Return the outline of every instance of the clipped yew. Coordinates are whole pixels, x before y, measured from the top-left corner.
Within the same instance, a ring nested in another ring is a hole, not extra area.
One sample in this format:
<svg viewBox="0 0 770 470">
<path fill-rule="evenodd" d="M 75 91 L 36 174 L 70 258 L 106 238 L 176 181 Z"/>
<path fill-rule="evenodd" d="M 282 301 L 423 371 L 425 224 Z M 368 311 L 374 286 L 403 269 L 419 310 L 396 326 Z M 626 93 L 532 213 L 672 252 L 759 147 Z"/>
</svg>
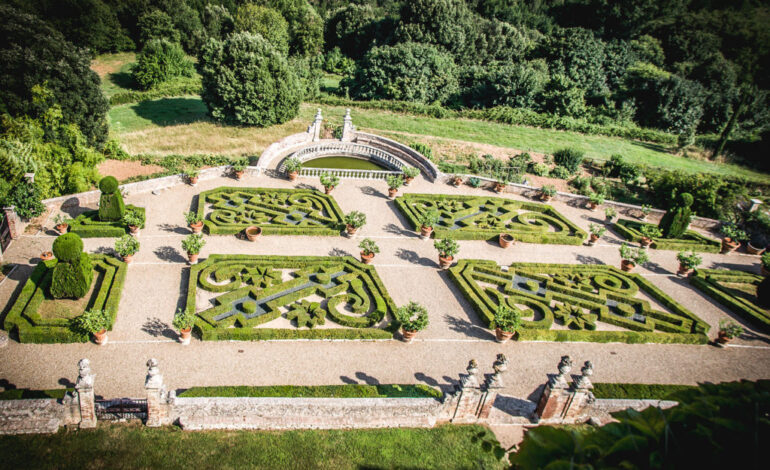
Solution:
<svg viewBox="0 0 770 470">
<path fill-rule="evenodd" d="M 122 221 L 125 211 L 125 205 L 120 192 L 118 182 L 116 177 L 108 176 L 101 179 L 99 183 L 99 188 L 101 193 L 98 212 L 100 221 Z"/>
<path fill-rule="evenodd" d="M 674 205 L 668 210 L 659 223 L 659 227 L 664 238 L 680 238 L 688 229 L 692 214 L 691 207 L 694 201 L 693 195 L 686 193 L 682 193 L 676 200 Z"/>
<path fill-rule="evenodd" d="M 93 281 L 93 267 L 89 255 L 83 252 L 83 242 L 77 234 L 68 233 L 58 237 L 53 244 L 53 252 L 58 261 L 53 271 L 50 292 L 53 298 L 82 298 L 87 294 Z"/>
</svg>

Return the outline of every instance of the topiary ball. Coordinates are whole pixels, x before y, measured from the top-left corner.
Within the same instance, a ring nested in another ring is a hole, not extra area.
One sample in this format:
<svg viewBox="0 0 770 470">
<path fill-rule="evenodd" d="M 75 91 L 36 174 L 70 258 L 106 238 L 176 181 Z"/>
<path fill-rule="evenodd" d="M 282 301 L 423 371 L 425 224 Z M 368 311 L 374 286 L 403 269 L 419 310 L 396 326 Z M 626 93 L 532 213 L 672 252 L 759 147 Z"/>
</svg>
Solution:
<svg viewBox="0 0 770 470">
<path fill-rule="evenodd" d="M 61 262 L 65 262 L 70 263 L 80 259 L 81 254 L 83 251 L 83 243 L 80 237 L 74 233 L 67 233 L 58 237 L 53 244 L 53 252 L 56 258 Z"/>
<path fill-rule="evenodd" d="M 116 178 L 112 176 L 108 176 L 101 179 L 99 183 L 99 188 L 102 193 L 107 194 L 112 194 L 116 192 L 119 186 L 118 182 Z"/>
<path fill-rule="evenodd" d="M 685 207 L 689 207 L 693 204 L 694 200 L 693 196 L 691 194 L 687 193 L 682 193 L 680 196 L 681 205 Z"/>
<path fill-rule="evenodd" d="M 256 302 L 252 301 L 246 301 L 241 304 L 241 310 L 246 313 L 249 314 L 255 313 L 257 309 L 257 305 Z"/>
</svg>

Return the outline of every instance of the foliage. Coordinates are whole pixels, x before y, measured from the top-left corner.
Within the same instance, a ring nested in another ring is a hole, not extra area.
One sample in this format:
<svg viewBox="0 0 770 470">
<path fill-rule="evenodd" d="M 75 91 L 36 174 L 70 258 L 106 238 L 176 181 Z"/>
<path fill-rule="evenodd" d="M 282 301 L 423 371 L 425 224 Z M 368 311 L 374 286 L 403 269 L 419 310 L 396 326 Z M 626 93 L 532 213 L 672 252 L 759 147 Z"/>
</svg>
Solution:
<svg viewBox="0 0 770 470">
<path fill-rule="evenodd" d="M 346 225 L 349 225 L 357 229 L 363 227 L 366 223 L 366 215 L 359 211 L 351 211 L 350 213 L 346 214 L 343 220 Z"/>
<path fill-rule="evenodd" d="M 410 301 L 407 305 L 398 308 L 395 313 L 395 317 L 401 326 L 406 331 L 420 331 L 426 328 L 429 323 L 428 313 L 426 308 L 414 301 Z"/>
<path fill-rule="evenodd" d="M 515 310 L 501 304 L 497 308 L 494 315 L 494 323 L 496 327 L 501 329 L 506 332 L 516 332 L 521 326 L 521 311 L 517 309 Z"/>
<path fill-rule="evenodd" d="M 451 258 L 455 256 L 459 251 L 459 246 L 455 240 L 451 238 L 445 238 L 440 240 L 435 240 L 434 245 L 435 249 L 439 251 L 439 256 L 443 258 Z"/>
<path fill-rule="evenodd" d="M 277 50 L 284 55 L 288 55 L 289 47 L 289 42 L 288 23 L 281 14 L 281 13 L 274 9 L 252 3 L 244 3 L 238 7 L 235 17 L 234 25 L 237 32 L 247 32 L 260 35 L 264 38 Z"/>
<path fill-rule="evenodd" d="M 600 238 L 606 232 L 607 228 L 604 226 L 592 223 L 589 225 L 589 229 L 590 233 Z"/>
<path fill-rule="evenodd" d="M 199 177 L 200 171 L 196 168 L 190 168 L 183 171 L 184 176 L 189 180 Z"/>
<path fill-rule="evenodd" d="M 140 44 L 145 45 L 154 40 L 165 40 L 174 43 L 179 43 L 180 39 L 180 33 L 175 27 L 170 16 L 165 12 L 158 9 L 154 9 L 139 16 L 137 26 L 139 33 Z"/>
<path fill-rule="evenodd" d="M 640 227 L 639 232 L 645 237 L 651 239 L 657 238 L 662 236 L 662 232 L 659 227 L 652 224 L 644 224 Z"/>
<path fill-rule="evenodd" d="M 358 246 L 366 255 L 375 254 L 381 252 L 378 246 L 375 241 L 369 238 L 365 238 L 360 242 Z"/>
<path fill-rule="evenodd" d="M 83 243 L 80 237 L 75 234 L 68 233 L 57 237 L 54 241 L 52 249 L 54 255 L 60 262 L 71 263 L 77 261 L 83 251 Z"/>
<path fill-rule="evenodd" d="M 573 148 L 564 148 L 553 153 L 554 161 L 557 165 L 566 169 L 572 174 L 576 173 L 579 169 L 584 157 L 584 153 L 583 152 Z"/>
<path fill-rule="evenodd" d="M 295 157 L 291 157 L 285 161 L 284 166 L 285 170 L 289 173 L 298 172 L 303 166 L 302 162 L 299 158 Z"/>
<path fill-rule="evenodd" d="M 363 384 L 345 384 L 343 385 L 320 385 L 308 386 L 286 385 L 258 386 L 230 386 L 192 387 L 179 394 L 178 397 L 272 397 L 295 398 L 432 398 L 441 399 L 442 393 L 435 388 L 422 384 L 379 384 L 375 385 Z"/>
<path fill-rule="evenodd" d="M 702 257 L 693 251 L 688 252 L 680 251 L 677 255 L 677 259 L 681 265 L 687 269 L 693 269 L 699 266 L 702 262 Z"/>
<path fill-rule="evenodd" d="M 402 172 L 405 178 L 414 178 L 421 174 L 419 169 L 415 167 L 407 166 L 402 169 Z"/>
<path fill-rule="evenodd" d="M 143 90 L 148 90 L 178 77 L 192 77 L 194 73 L 193 63 L 188 59 L 180 45 L 163 39 L 153 39 L 146 43 L 143 49 L 137 56 L 137 62 L 132 71 L 132 77 Z"/>
<path fill-rule="evenodd" d="M 339 185 L 340 181 L 340 178 L 333 174 L 328 172 L 324 172 L 319 177 L 321 185 L 327 188 L 333 188 Z"/>
<path fill-rule="evenodd" d="M 740 229 L 735 223 L 727 222 L 722 224 L 719 230 L 723 234 L 725 238 L 729 238 L 735 241 L 744 241 L 748 239 L 748 235 L 745 231 Z"/>
<path fill-rule="evenodd" d="M 99 205 L 99 219 L 106 222 L 111 221 L 121 221 L 126 211 L 125 205 L 121 194 L 119 190 L 117 180 L 111 176 L 107 176 L 100 181 L 99 187 L 102 192 L 100 196 Z"/>
<path fill-rule="evenodd" d="M 719 332 L 727 337 L 731 339 L 740 336 L 744 331 L 742 327 L 736 323 L 730 320 L 725 319 L 721 319 L 719 323 Z"/>
<path fill-rule="evenodd" d="M 102 221 L 97 210 L 84 212 L 77 216 L 70 224 L 70 233 L 74 233 L 83 238 L 106 238 L 119 237 L 129 232 L 129 227 L 121 218 L 116 221 Z M 145 209 L 131 205 L 125 206 L 126 212 L 139 212 L 144 213 Z M 144 217 L 144 214 L 138 214 L 137 217 Z"/>
<path fill-rule="evenodd" d="M 761 257 L 761 263 L 764 268 L 765 266 L 765 269 L 770 270 L 770 252 L 765 252 Z"/>
<path fill-rule="evenodd" d="M 440 215 L 438 211 L 434 209 L 423 212 L 417 218 L 418 223 L 423 227 L 433 227 L 440 219 Z"/>
<path fill-rule="evenodd" d="M 565 168 L 561 166 L 557 166 L 550 170 L 550 177 L 561 179 L 565 179 L 569 178 L 572 174 L 570 171 Z"/>
<path fill-rule="evenodd" d="M 260 36 L 249 33 L 236 33 L 223 40 L 209 39 L 202 49 L 199 63 L 203 89 L 202 97 L 214 119 L 226 123 L 252 125 L 263 127 L 285 122 L 293 118 L 298 114 L 302 93 L 299 80 L 289 66 L 286 58 L 265 39 Z"/>
<path fill-rule="evenodd" d="M 693 196 L 688 193 L 681 193 L 672 207 L 671 206 L 659 223 L 659 227 L 662 233 L 664 238 L 680 238 L 687 230 L 691 221 L 692 213 L 691 207 L 694 201 Z"/>
<path fill-rule="evenodd" d="M 633 248 L 629 245 L 624 242 L 619 249 L 619 252 L 622 259 L 629 261 L 636 265 L 644 264 L 649 261 L 649 256 L 646 250 L 642 248 Z"/>
<path fill-rule="evenodd" d="M 199 254 L 206 242 L 202 234 L 190 234 L 181 241 L 183 250 L 189 254 Z"/>
<path fill-rule="evenodd" d="M 603 203 L 605 201 L 605 197 L 603 193 L 597 192 L 590 192 L 588 196 L 589 197 L 589 201 L 593 204 L 599 205 Z"/>
<path fill-rule="evenodd" d="M 111 327 L 110 320 L 107 314 L 102 310 L 90 309 L 87 310 L 81 315 L 73 319 L 74 328 L 83 332 L 92 334 L 100 332 Z"/>
<path fill-rule="evenodd" d="M 467 183 L 468 185 L 474 188 L 479 188 L 482 184 L 482 180 L 481 182 L 480 178 L 475 177 L 472 177 L 468 178 Z"/>
<path fill-rule="evenodd" d="M 605 213 L 606 219 L 611 220 L 616 216 L 617 216 L 617 210 L 612 206 L 605 208 Z"/>
<path fill-rule="evenodd" d="M 53 270 L 50 291 L 51 296 L 57 299 L 62 298 L 83 298 L 90 289 L 93 279 L 93 269 L 91 259 L 83 250 L 83 243 L 79 236 L 73 233 L 67 233 L 57 237 L 53 245 L 53 252 L 58 261 Z"/>
<path fill-rule="evenodd" d="M 187 224 L 187 225 L 191 225 L 199 223 L 203 221 L 203 218 L 195 211 L 184 212 L 184 217 Z"/>
<path fill-rule="evenodd" d="M 45 211 L 45 207 L 41 201 L 40 192 L 37 186 L 26 183 L 19 182 L 8 189 L 5 184 L 6 182 L 0 179 L 0 203 L 3 207 L 14 206 L 17 214 L 24 219 L 30 219 L 38 216 Z"/>
<path fill-rule="evenodd" d="M 540 193 L 545 196 L 552 197 L 556 195 L 557 191 L 554 185 L 545 185 L 540 188 Z"/>
<path fill-rule="evenodd" d="M 231 165 L 232 170 L 235 172 L 240 172 L 244 171 L 249 164 L 249 160 L 246 158 L 240 158 L 238 159 L 233 161 Z"/>
<path fill-rule="evenodd" d="M 695 389 L 698 386 L 687 385 L 665 384 L 648 384 L 626 383 L 598 383 L 594 382 L 592 392 L 597 399 L 635 399 L 658 400 L 667 400 L 671 399 L 674 393 Z"/>
<path fill-rule="evenodd" d="M 703 173 L 688 174 L 681 171 L 651 170 L 645 172 L 644 176 L 655 207 L 668 207 L 681 193 L 688 193 L 692 195 L 694 200 L 690 210 L 702 216 L 720 219 L 731 219 L 735 218 L 734 207 L 747 198 L 747 186 L 745 181 L 734 181 L 714 175 Z"/>
<path fill-rule="evenodd" d="M 146 214 L 142 211 L 126 211 L 123 216 L 122 221 L 124 223 L 128 226 L 132 226 L 142 228 L 144 227 L 146 220 Z"/>
<path fill-rule="evenodd" d="M 122 257 L 135 255 L 139 251 L 140 245 L 139 241 L 134 237 L 128 234 L 126 234 L 116 240 L 115 243 L 114 248 L 118 255 Z"/>
<path fill-rule="evenodd" d="M 321 18 L 308 0 L 259 0 L 261 4 L 278 11 L 288 23 L 290 44 L 289 54 L 293 56 L 309 57 L 318 55 L 322 51 L 324 24 Z"/>
<path fill-rule="evenodd" d="M 399 174 L 397 175 L 389 175 L 386 177 L 386 181 L 389 189 L 397 189 L 402 186 L 403 186 L 404 182 L 403 176 Z"/>
<path fill-rule="evenodd" d="M 196 317 L 194 313 L 182 309 L 178 309 L 174 316 L 172 323 L 172 326 L 178 330 L 183 330 L 191 328 L 195 323 Z"/>
</svg>

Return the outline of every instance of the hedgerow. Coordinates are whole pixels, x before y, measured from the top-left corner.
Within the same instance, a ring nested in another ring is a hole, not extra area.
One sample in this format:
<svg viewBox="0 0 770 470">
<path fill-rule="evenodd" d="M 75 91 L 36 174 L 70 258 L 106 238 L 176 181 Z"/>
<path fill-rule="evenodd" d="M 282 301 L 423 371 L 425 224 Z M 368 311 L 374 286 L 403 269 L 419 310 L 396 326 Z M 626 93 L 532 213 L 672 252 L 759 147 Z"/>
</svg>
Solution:
<svg viewBox="0 0 770 470">
<path fill-rule="evenodd" d="M 690 283 L 697 288 L 728 308 L 735 313 L 757 325 L 763 330 L 770 332 L 770 310 L 760 307 L 756 300 L 756 296 L 752 299 L 752 295 L 738 290 L 725 284 L 732 284 L 745 285 L 749 291 L 754 291 L 764 277 L 744 271 L 724 270 L 698 269 L 695 275 L 690 277 Z"/>
<path fill-rule="evenodd" d="M 440 390 L 423 384 L 379 384 L 375 385 L 361 384 L 345 384 L 343 385 L 321 385 L 309 386 L 287 385 L 257 386 L 225 386 L 193 387 L 178 394 L 179 397 L 275 397 L 298 398 L 433 398 L 440 399 L 444 396 Z"/>
<path fill-rule="evenodd" d="M 70 233 L 74 233 L 78 235 L 82 238 L 112 238 L 119 237 L 129 232 L 128 225 L 121 220 L 115 221 L 100 221 L 98 210 L 84 212 L 73 220 L 68 221 L 70 228 Z M 134 211 L 144 214 L 145 208 L 129 205 L 125 206 L 126 211 Z"/>
<path fill-rule="evenodd" d="M 652 238 L 651 248 L 665 250 L 691 250 L 701 252 L 719 253 L 721 249 L 721 242 L 707 237 L 688 229 L 681 238 L 674 238 L 670 239 L 661 237 Z M 619 219 L 613 226 L 617 233 L 627 240 L 635 242 L 639 242 L 643 236 L 640 229 L 645 223 L 623 219 Z"/>
</svg>

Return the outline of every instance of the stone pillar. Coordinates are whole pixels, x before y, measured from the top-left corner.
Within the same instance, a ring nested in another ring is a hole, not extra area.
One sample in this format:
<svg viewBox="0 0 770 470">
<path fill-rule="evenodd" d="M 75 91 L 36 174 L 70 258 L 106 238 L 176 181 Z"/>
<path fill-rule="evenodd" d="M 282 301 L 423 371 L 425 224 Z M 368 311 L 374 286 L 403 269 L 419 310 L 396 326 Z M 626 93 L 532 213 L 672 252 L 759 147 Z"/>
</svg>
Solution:
<svg viewBox="0 0 770 470">
<path fill-rule="evenodd" d="M 323 119 L 321 110 L 322 109 L 318 108 L 313 123 L 309 126 L 308 131 L 312 136 L 312 141 L 320 141 L 320 134 L 322 126 Z"/>
<path fill-rule="evenodd" d="M 346 142 L 352 141 L 354 136 L 355 128 L 352 122 L 352 118 L 350 113 L 350 109 L 348 108 L 344 117 L 343 122 L 343 127 L 341 141 Z"/>
<path fill-rule="evenodd" d="M 484 420 L 488 419 L 489 415 L 500 390 L 504 387 L 502 375 L 507 369 L 508 361 L 505 355 L 501 353 L 497 355 L 496 361 L 494 362 L 493 367 L 494 372 L 486 382 L 486 389 L 479 407 L 479 413 L 478 417 L 480 420 Z"/>
<path fill-rule="evenodd" d="M 753 212 L 757 210 L 758 210 L 759 206 L 763 203 L 762 200 L 752 198 L 750 201 L 751 204 L 748 210 L 749 212 Z"/>
<path fill-rule="evenodd" d="M 473 423 L 477 421 L 477 413 L 482 394 L 481 387 L 477 377 L 478 371 L 478 365 L 476 360 L 472 359 L 466 369 L 467 374 L 461 378 L 460 384 L 455 393 L 455 400 L 456 406 L 450 421 L 454 423 Z"/>
<path fill-rule="evenodd" d="M 540 398 L 535 413 L 535 417 L 539 419 L 548 419 L 561 418 L 563 412 L 568 403 L 570 396 L 567 382 L 565 376 L 571 371 L 572 365 L 572 361 L 569 356 L 562 356 L 558 368 L 559 374 L 550 377 Z"/>
<path fill-rule="evenodd" d="M 593 366 L 590 361 L 586 361 L 581 369 L 581 375 L 575 377 L 573 388 L 571 392 L 571 398 L 568 404 L 568 407 L 563 414 L 564 419 L 571 420 L 576 418 L 582 415 L 586 407 L 594 401 L 594 397 L 591 391 L 593 387 L 591 383 L 590 378 L 593 372 Z"/>
<path fill-rule="evenodd" d="M 158 427 L 163 425 L 168 414 L 166 403 L 166 391 L 163 382 L 163 377 L 159 371 L 157 359 L 152 358 L 147 362 L 148 370 L 145 383 L 145 387 L 147 395 L 147 416 L 146 425 L 150 427 Z"/>
<path fill-rule="evenodd" d="M 95 375 L 91 373 L 90 364 L 89 360 L 84 358 L 78 362 L 79 374 L 75 386 L 79 405 L 80 415 L 79 428 L 95 428 L 97 423 L 95 411 L 94 379 Z"/>
<path fill-rule="evenodd" d="M 9 232 L 11 239 L 17 239 L 21 234 L 21 221 L 18 215 L 15 210 L 14 206 L 3 207 L 4 216 L 7 222 L 9 228 Z"/>
</svg>

